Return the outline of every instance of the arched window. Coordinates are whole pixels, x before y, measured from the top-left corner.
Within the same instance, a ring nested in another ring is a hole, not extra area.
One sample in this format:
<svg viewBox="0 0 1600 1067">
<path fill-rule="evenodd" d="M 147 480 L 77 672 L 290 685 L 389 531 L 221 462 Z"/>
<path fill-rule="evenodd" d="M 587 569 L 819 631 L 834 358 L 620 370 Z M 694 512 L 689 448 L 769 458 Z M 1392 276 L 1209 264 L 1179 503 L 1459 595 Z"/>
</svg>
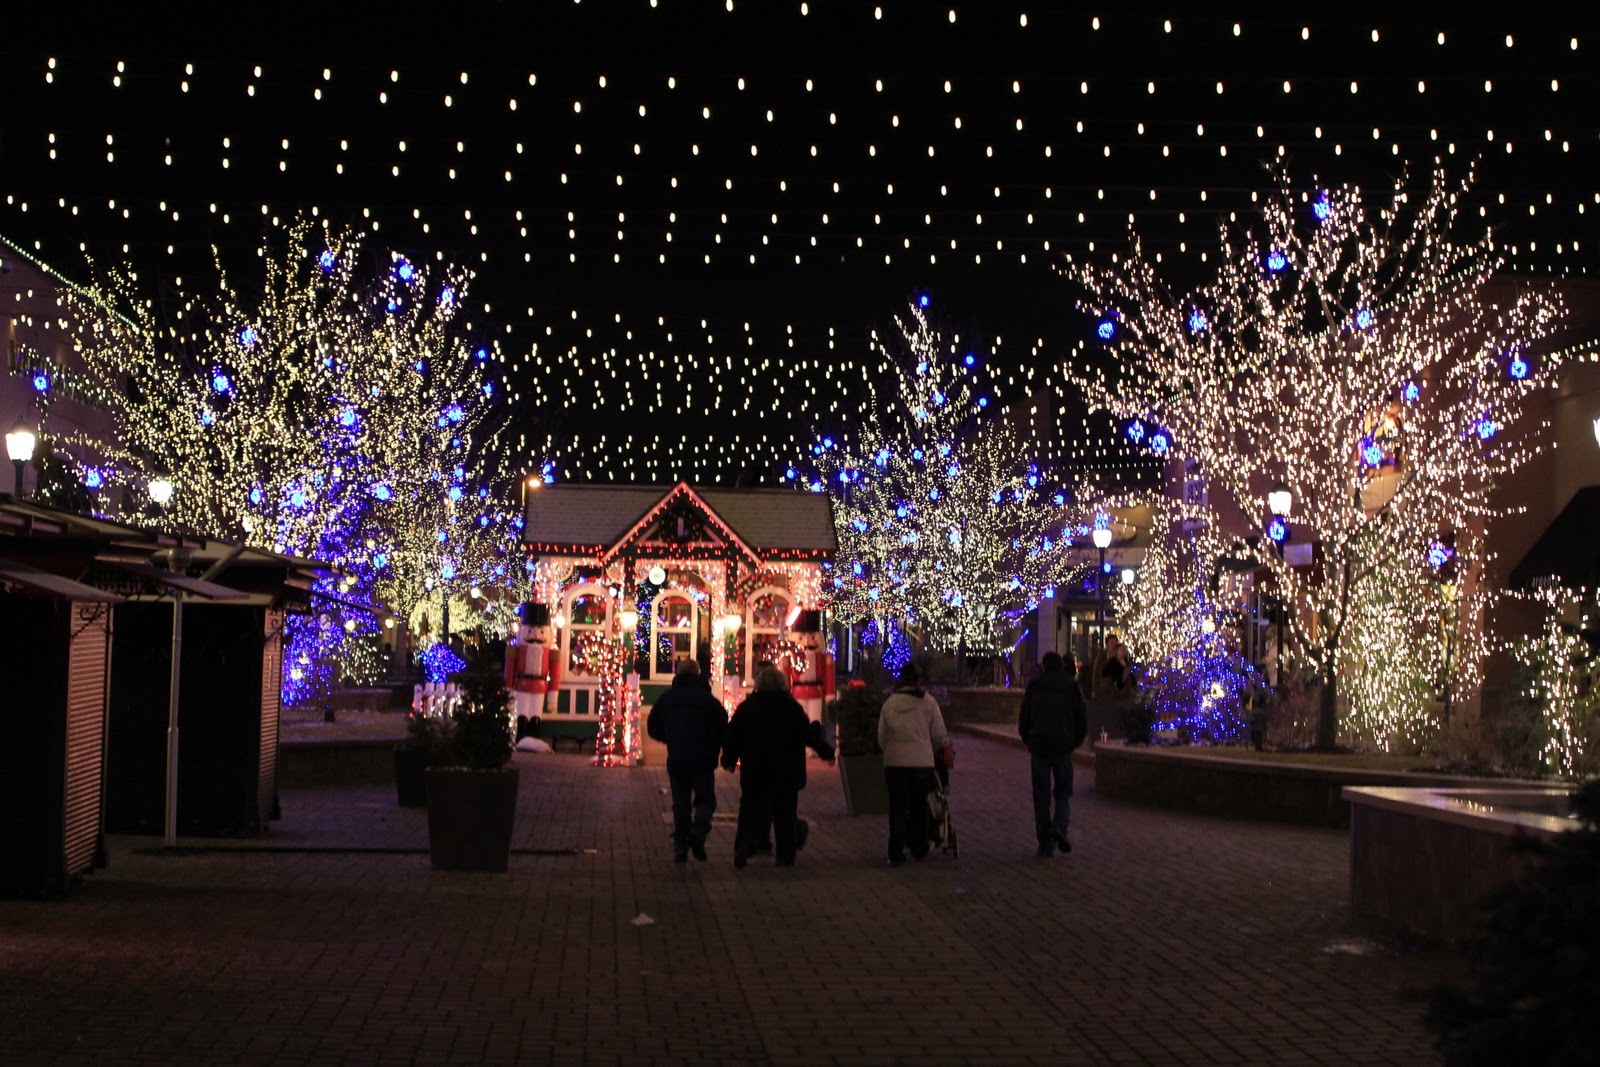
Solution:
<svg viewBox="0 0 1600 1067">
<path fill-rule="evenodd" d="M 677 661 L 696 657 L 697 652 L 697 640 L 695 607 L 688 594 L 679 590 L 665 590 L 656 597 L 652 607 L 651 622 L 651 672 L 654 677 L 669 677 L 675 672 Z"/>
<path fill-rule="evenodd" d="M 567 623 L 561 638 L 567 677 L 576 682 L 593 684 L 593 676 L 574 662 L 574 653 L 579 647 L 582 639 L 589 634 L 603 631 L 607 625 L 610 600 L 604 589 L 598 586 L 589 585 L 575 587 L 566 597 Z"/>
<path fill-rule="evenodd" d="M 775 587 L 768 587 L 755 591 L 747 600 L 744 634 L 744 677 L 752 678 L 757 664 L 772 659 L 771 648 L 779 639 L 785 627 L 792 601 L 788 591 Z"/>
</svg>

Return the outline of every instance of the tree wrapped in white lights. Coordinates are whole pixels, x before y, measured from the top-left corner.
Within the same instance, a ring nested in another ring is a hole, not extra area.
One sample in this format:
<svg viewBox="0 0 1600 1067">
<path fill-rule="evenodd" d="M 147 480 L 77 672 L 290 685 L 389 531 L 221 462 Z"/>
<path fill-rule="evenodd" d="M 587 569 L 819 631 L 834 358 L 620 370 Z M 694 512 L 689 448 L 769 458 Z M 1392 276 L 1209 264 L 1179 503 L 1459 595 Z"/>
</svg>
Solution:
<svg viewBox="0 0 1600 1067">
<path fill-rule="evenodd" d="M 262 247 L 263 279 L 259 295 L 244 299 L 218 261 L 218 292 L 207 299 L 180 293 L 158 303 L 142 296 L 133 270 L 113 271 L 108 283 L 67 292 L 64 311 L 83 361 L 81 386 L 107 407 L 120 431 L 116 441 L 79 441 L 107 457 L 91 474 L 108 511 L 115 511 L 110 487 L 121 486 L 128 518 L 147 517 L 146 488 L 167 480 L 173 487 L 159 521 L 275 550 L 327 560 L 345 572 L 325 591 L 353 601 L 385 600 L 408 620 L 426 596 L 453 594 L 467 602 L 468 586 L 510 580 L 506 561 L 518 518 L 503 510 L 498 451 L 484 446 L 485 421 L 495 401 L 490 348 L 472 343 L 463 310 L 471 273 L 447 266 L 433 282 L 423 267 L 394 252 L 371 261 L 358 234 L 298 220 Z M 312 619 L 324 660 L 350 635 L 370 634 L 377 624 L 369 612 L 347 617 L 330 601 Z M 302 647 L 288 665 L 295 682 L 313 657 Z"/>
<path fill-rule="evenodd" d="M 1224 612 L 1212 580 L 1212 564 L 1222 557 L 1224 550 L 1213 513 L 1203 505 L 1174 501 L 1168 506 L 1151 508 L 1150 539 L 1135 583 L 1110 585 L 1109 597 L 1119 633 L 1136 661 L 1149 664 L 1195 647 L 1207 619 L 1214 627 Z"/>
<path fill-rule="evenodd" d="M 1600 687 L 1595 686 L 1595 656 L 1582 633 L 1592 627 L 1593 592 L 1552 586 L 1528 595 L 1544 607 L 1544 619 L 1539 633 L 1510 642 L 1508 650 L 1522 669 L 1518 698 L 1536 710 L 1540 725 L 1538 740 L 1540 761 L 1548 771 L 1569 777 L 1593 774 L 1600 764 Z"/>
<path fill-rule="evenodd" d="M 1280 479 L 1294 492 L 1293 537 L 1316 542 L 1317 552 L 1304 566 L 1290 567 L 1274 552 L 1261 554 L 1275 586 L 1287 595 L 1295 642 L 1323 683 L 1316 741 L 1330 747 L 1337 739 L 1337 679 L 1363 652 L 1348 642 L 1394 641 L 1391 629 L 1358 621 L 1370 587 L 1398 569 L 1421 570 L 1441 533 L 1453 535 L 1465 560 L 1482 560 L 1480 539 L 1492 485 L 1527 459 L 1531 450 L 1514 435 L 1526 397 L 1549 381 L 1557 356 L 1534 359 L 1529 347 L 1553 328 L 1560 311 L 1553 294 L 1530 285 L 1493 302 L 1485 290 L 1500 264 L 1490 235 L 1458 237 L 1457 217 L 1472 181 L 1453 184 L 1437 169 L 1425 187 L 1412 191 L 1404 179 L 1373 203 L 1357 187 L 1296 187 L 1280 164 L 1255 216 L 1221 223 L 1216 279 L 1181 294 L 1162 281 L 1134 235 L 1128 256 L 1107 266 L 1078 264 L 1071 272 L 1088 293 L 1078 306 L 1098 316 L 1119 364 L 1114 375 L 1068 368 L 1093 409 L 1160 427 L 1175 456 L 1193 462 L 1209 489 L 1248 516 L 1267 517 L 1266 487 Z"/>
<path fill-rule="evenodd" d="M 972 372 L 952 341 L 941 336 L 919 307 L 895 321 L 900 332 L 895 347 L 876 342 L 881 362 L 892 370 L 893 382 L 846 441 L 824 438 L 814 446 L 810 488 L 832 494 L 839 547 L 831 578 L 825 587 L 833 612 L 845 622 L 892 618 L 917 624 L 932 648 L 960 654 L 998 652 L 1016 611 L 1036 603 L 1049 587 L 1070 580 L 1081 559 L 1061 532 L 1067 493 L 1050 485 L 1026 456 L 1020 436 L 1003 416 L 988 412 L 989 400 L 972 386 Z"/>
</svg>

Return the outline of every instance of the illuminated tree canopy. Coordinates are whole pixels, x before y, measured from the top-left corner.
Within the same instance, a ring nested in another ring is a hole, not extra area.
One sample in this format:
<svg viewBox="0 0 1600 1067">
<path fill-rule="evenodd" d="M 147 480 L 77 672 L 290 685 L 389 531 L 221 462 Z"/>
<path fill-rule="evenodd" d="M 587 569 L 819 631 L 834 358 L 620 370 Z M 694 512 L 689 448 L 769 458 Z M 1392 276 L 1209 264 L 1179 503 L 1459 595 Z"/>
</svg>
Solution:
<svg viewBox="0 0 1600 1067">
<path fill-rule="evenodd" d="M 878 342 L 879 357 L 894 379 L 893 387 L 879 390 L 880 403 L 854 426 L 847 440 L 824 437 L 813 446 L 809 488 L 832 494 L 839 551 L 827 589 L 835 613 L 847 622 L 896 617 L 921 627 L 929 644 L 936 649 L 979 653 L 999 651 L 1017 613 L 1074 575 L 1071 541 L 1061 531 L 1069 491 L 1053 485 L 1026 456 L 1022 440 L 1005 413 L 990 410 L 990 398 L 975 386 L 971 359 L 952 338 L 944 337 L 915 305 L 896 322 L 900 334 L 892 343 Z"/>
<path fill-rule="evenodd" d="M 497 393 L 486 372 L 493 345 L 476 341 L 465 309 L 471 272 L 446 266 L 436 276 L 398 253 L 370 256 L 359 234 L 299 220 L 272 234 L 261 250 L 264 269 L 259 295 L 244 297 L 218 263 L 216 294 L 177 293 L 159 301 L 142 296 L 133 270 L 113 271 L 107 283 L 66 291 L 63 315 L 82 359 L 81 388 L 104 405 L 120 432 L 110 443 L 88 436 L 62 441 L 99 451 L 105 461 L 79 474 L 102 488 L 96 505 L 135 520 L 150 517 L 146 487 L 165 478 L 175 487 L 158 521 L 291 554 L 313 556 L 342 569 L 327 591 L 360 603 L 385 602 L 406 620 L 435 593 L 469 604 L 471 586 L 506 585 L 520 517 L 509 511 L 513 485 L 499 474 L 506 458 L 492 439 Z M 315 617 L 331 646 L 376 628 L 370 613 L 342 620 L 336 607 Z"/>
<path fill-rule="evenodd" d="M 1079 264 L 1073 275 L 1088 292 L 1080 307 L 1114 325 L 1108 345 L 1119 362 L 1114 374 L 1067 369 L 1094 409 L 1165 431 L 1174 456 L 1190 464 L 1210 495 L 1266 522 L 1268 487 L 1280 479 L 1294 492 L 1293 539 L 1316 544 L 1316 553 L 1295 567 L 1268 551 L 1260 559 L 1289 602 L 1297 646 L 1324 682 L 1318 743 L 1334 744 L 1336 679 L 1366 650 L 1349 644 L 1394 641 L 1393 626 L 1376 625 L 1371 589 L 1398 568 L 1420 571 L 1443 564 L 1442 539 L 1452 559 L 1482 560 L 1480 540 L 1493 486 L 1533 454 L 1516 432 L 1527 396 L 1546 385 L 1561 360 L 1559 354 L 1534 355 L 1533 345 L 1554 328 L 1561 309 L 1550 290 L 1530 284 L 1494 297 L 1486 291 L 1501 262 L 1490 233 L 1463 236 L 1458 214 L 1468 201 L 1472 180 L 1453 183 L 1437 168 L 1419 189 L 1402 179 L 1378 199 L 1353 186 L 1296 185 L 1279 165 L 1255 215 L 1221 223 L 1215 279 L 1182 294 L 1164 284 L 1134 235 L 1129 254 L 1108 265 Z"/>
</svg>

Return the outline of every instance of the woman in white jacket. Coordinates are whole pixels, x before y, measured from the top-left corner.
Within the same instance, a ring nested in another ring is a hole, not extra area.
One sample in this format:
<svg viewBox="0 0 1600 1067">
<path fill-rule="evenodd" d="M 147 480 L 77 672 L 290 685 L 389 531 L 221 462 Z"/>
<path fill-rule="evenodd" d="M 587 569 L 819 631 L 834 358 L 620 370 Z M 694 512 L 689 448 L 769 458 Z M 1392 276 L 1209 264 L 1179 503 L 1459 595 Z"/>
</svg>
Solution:
<svg viewBox="0 0 1600 1067">
<path fill-rule="evenodd" d="M 929 852 L 928 797 L 934 782 L 935 752 L 943 747 L 948 735 L 937 702 L 918 686 L 919 678 L 916 667 L 909 663 L 900 671 L 895 688 L 882 707 L 878 725 L 878 741 L 883 753 L 890 807 L 889 814 L 888 864 L 894 867 L 904 865 L 907 848 L 915 859 L 924 859 Z"/>
</svg>

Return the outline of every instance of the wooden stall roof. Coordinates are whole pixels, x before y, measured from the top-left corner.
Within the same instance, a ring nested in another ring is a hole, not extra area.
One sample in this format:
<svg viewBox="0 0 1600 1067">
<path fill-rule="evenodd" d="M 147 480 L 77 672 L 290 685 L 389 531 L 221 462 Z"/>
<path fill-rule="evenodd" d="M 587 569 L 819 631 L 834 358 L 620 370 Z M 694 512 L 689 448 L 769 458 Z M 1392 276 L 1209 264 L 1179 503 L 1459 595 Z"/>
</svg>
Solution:
<svg viewBox="0 0 1600 1067">
<path fill-rule="evenodd" d="M 15 579 L 11 584 L 46 591 L 37 580 L 22 581 L 24 573 L 47 572 L 68 583 L 114 592 L 119 600 L 167 596 L 174 587 L 207 599 L 242 605 L 267 605 L 307 611 L 314 574 L 335 570 L 324 563 L 220 539 L 133 526 L 107 519 L 80 515 L 0 493 L 0 562 Z M 173 574 L 150 563 L 152 554 L 171 547 L 187 550 L 200 577 Z"/>
</svg>

